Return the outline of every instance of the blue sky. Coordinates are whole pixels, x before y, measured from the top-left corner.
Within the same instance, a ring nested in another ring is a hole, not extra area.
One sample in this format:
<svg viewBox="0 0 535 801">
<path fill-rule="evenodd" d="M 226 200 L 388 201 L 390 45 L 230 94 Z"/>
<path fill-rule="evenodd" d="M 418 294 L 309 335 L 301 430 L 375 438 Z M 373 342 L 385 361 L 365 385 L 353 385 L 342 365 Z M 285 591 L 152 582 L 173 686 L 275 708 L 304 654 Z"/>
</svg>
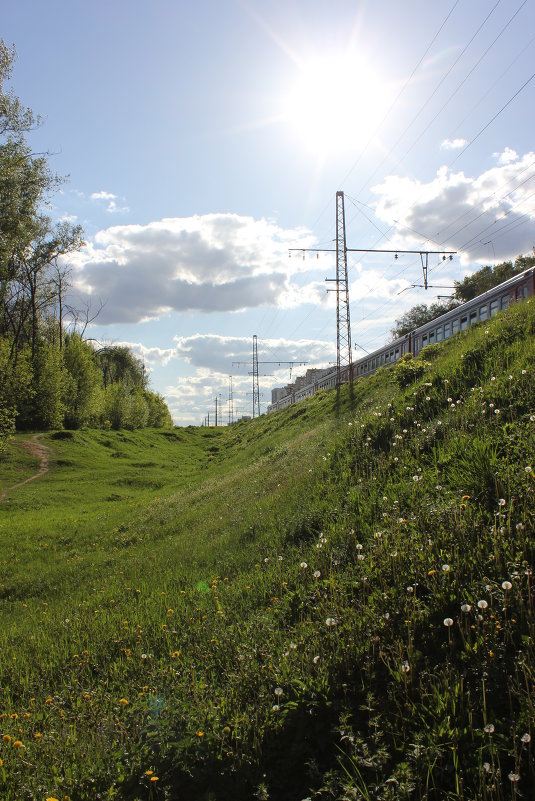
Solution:
<svg viewBox="0 0 535 801">
<path fill-rule="evenodd" d="M 534 75 L 535 11 L 533 0 L 449 0 L 441 4 L 418 0 L 361 2 L 301 0 L 152 0 L 78 0 L 19 0 L 3 7 L 0 36 L 18 52 L 11 86 L 23 102 L 44 117 L 44 124 L 30 136 L 35 151 L 50 151 L 53 170 L 70 177 L 48 210 L 55 219 L 71 219 L 85 228 L 87 247 L 69 259 L 76 302 L 102 311 L 85 334 L 101 342 L 126 342 L 146 361 L 152 388 L 164 394 L 177 424 L 201 424 L 219 396 L 226 420 L 229 376 L 233 376 L 235 415 L 251 413 L 251 376 L 232 362 L 251 360 L 253 334 L 258 336 L 259 360 L 306 361 L 309 366 L 326 366 L 336 358 L 336 309 L 324 279 L 335 275 L 334 257 L 287 258 L 289 247 L 331 247 L 335 234 L 335 191 L 344 190 L 348 248 L 458 250 L 451 264 L 430 258 L 430 284 L 447 286 L 480 266 L 530 252 L 535 242 L 535 79 Z M 419 257 L 353 254 L 348 258 L 353 343 L 369 351 L 385 343 L 395 319 L 415 303 L 432 302 L 448 290 L 411 288 L 422 279 Z M 270 401 L 272 387 L 290 381 L 289 367 L 260 366 L 263 407 Z"/>
</svg>

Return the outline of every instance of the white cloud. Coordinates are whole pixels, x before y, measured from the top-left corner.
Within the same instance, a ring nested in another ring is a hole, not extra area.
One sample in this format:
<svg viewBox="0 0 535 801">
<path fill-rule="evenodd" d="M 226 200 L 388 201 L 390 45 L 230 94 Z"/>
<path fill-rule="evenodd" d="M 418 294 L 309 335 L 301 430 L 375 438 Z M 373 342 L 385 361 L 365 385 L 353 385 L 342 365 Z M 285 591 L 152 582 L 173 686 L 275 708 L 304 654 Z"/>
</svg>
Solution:
<svg viewBox="0 0 535 801">
<path fill-rule="evenodd" d="M 495 154 L 499 164 L 475 177 L 467 176 L 462 172 L 452 173 L 445 166 L 439 170 L 435 179 L 425 183 L 406 177 L 390 176 L 372 189 L 379 198 L 376 207 L 377 217 L 395 227 L 396 233 L 394 239 L 407 249 L 411 246 L 442 248 L 460 251 L 463 263 L 478 262 L 487 264 L 490 252 L 495 261 L 513 259 L 520 254 L 531 251 L 535 238 L 535 204 L 532 196 L 535 190 L 535 151 L 520 157 L 508 148 L 501 154 Z"/>
<path fill-rule="evenodd" d="M 107 201 L 106 211 L 109 213 L 125 213 L 129 211 L 129 206 L 121 206 L 117 204 L 118 196 L 112 193 L 103 190 L 101 191 L 91 193 L 90 200 L 95 201 Z"/>
<path fill-rule="evenodd" d="M 258 220 L 229 213 L 221 213 L 183 218 L 168 218 L 142 225 L 115 226 L 98 232 L 84 250 L 69 258 L 74 268 L 73 278 L 76 289 L 83 294 L 101 298 L 106 304 L 99 318 L 99 323 L 134 322 L 156 318 L 173 311 L 205 312 L 238 311 L 265 305 L 294 306 L 301 302 L 315 302 L 319 297 L 319 288 L 310 285 L 303 291 L 292 284 L 292 276 L 324 268 L 322 259 L 304 260 L 288 257 L 289 246 L 308 247 L 315 245 L 312 235 L 304 229 L 284 229 L 265 219 Z"/>
<path fill-rule="evenodd" d="M 453 139 L 445 139 L 441 144 L 441 149 L 452 150 L 460 149 L 468 144 L 468 140 L 461 138 L 457 138 Z"/>
</svg>

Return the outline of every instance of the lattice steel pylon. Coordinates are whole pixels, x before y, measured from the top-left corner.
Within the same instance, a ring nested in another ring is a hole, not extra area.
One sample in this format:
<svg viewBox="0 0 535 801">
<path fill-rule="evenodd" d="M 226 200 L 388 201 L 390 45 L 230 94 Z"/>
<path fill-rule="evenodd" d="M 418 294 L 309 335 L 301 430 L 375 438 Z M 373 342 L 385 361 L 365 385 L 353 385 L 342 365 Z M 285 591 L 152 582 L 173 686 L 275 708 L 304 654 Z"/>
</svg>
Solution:
<svg viewBox="0 0 535 801">
<path fill-rule="evenodd" d="M 342 384 L 342 372 L 347 366 L 349 375 L 347 380 L 352 382 L 352 357 L 348 279 L 344 199 L 343 191 L 337 191 L 336 196 L 336 280 L 337 324 L 337 385 Z"/>
<path fill-rule="evenodd" d="M 257 335 L 253 335 L 253 350 L 252 363 L 253 371 L 252 369 L 253 381 L 252 389 L 253 401 L 252 412 L 253 420 L 255 417 L 255 410 L 257 410 L 257 416 L 260 417 L 260 406 L 259 383 L 258 354 Z"/>
</svg>

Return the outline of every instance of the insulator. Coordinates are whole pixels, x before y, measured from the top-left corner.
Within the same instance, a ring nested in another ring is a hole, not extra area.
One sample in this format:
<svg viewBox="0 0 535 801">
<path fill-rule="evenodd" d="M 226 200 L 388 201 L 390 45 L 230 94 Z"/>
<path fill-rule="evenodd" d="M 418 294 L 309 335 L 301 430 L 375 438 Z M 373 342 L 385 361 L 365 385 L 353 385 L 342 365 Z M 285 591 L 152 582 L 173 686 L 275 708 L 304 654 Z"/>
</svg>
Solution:
<svg viewBox="0 0 535 801">
<path fill-rule="evenodd" d="M 396 253 L 394 257 L 396 261 L 397 259 L 398 261 L 398 254 Z"/>
<path fill-rule="evenodd" d="M 451 260 L 452 262 L 453 257 L 451 254 L 449 257 L 450 262 Z"/>
<path fill-rule="evenodd" d="M 446 256 L 444 254 L 442 257 L 443 262 L 444 261 L 446 260 Z"/>
</svg>

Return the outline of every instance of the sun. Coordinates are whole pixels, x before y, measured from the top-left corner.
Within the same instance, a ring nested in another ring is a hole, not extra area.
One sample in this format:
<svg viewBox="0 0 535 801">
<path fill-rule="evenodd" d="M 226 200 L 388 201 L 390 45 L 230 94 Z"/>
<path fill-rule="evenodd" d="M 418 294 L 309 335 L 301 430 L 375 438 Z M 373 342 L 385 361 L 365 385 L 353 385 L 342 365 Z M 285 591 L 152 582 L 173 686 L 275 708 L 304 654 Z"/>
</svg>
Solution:
<svg viewBox="0 0 535 801">
<path fill-rule="evenodd" d="M 345 152 L 361 148 L 367 144 L 386 114 L 392 101 L 392 87 L 381 78 L 380 74 L 371 62 L 363 56 L 345 53 L 317 56 L 299 63 L 297 77 L 287 93 L 285 104 L 285 117 L 295 135 L 308 150 L 318 155 L 326 156 L 332 153 Z"/>
</svg>

